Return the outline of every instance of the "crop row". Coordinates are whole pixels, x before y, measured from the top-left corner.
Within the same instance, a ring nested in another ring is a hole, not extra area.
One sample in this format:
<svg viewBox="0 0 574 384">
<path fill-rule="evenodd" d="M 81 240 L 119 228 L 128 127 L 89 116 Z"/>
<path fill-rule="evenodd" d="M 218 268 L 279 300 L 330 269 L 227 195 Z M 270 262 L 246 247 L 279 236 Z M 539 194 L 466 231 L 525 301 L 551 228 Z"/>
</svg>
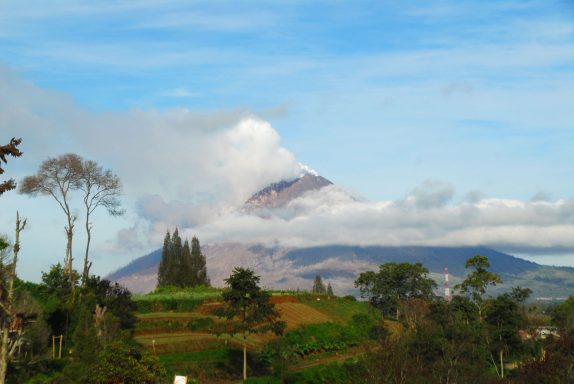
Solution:
<svg viewBox="0 0 574 384">
<path fill-rule="evenodd" d="M 200 305 L 201 305 L 204 300 L 202 299 L 183 299 L 165 298 L 167 299 L 153 300 L 141 300 L 135 301 L 138 313 L 163 312 L 171 311 L 176 312 L 191 312 Z"/>
<path fill-rule="evenodd" d="M 213 319 L 208 317 L 204 317 L 200 318 L 197 318 L 186 321 L 186 320 L 169 319 L 165 320 L 147 321 L 138 321 L 137 328 L 138 332 L 163 331 L 176 331 L 180 330 L 203 331 L 209 331 L 215 323 Z"/>
</svg>

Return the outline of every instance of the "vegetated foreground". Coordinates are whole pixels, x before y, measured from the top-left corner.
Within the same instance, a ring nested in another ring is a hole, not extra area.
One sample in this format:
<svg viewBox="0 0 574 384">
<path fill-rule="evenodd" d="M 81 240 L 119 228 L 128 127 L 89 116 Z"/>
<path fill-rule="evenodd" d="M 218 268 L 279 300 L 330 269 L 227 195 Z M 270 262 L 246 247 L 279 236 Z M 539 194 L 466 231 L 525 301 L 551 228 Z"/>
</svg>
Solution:
<svg viewBox="0 0 574 384">
<path fill-rule="evenodd" d="M 134 297 L 138 307 L 135 339 L 151 353 L 156 354 L 171 374 L 186 375 L 199 382 L 237 382 L 241 367 L 241 338 L 224 334 L 216 335 L 212 330 L 226 321 L 217 316 L 217 311 L 222 307 L 221 290 L 213 288 L 195 288 L 179 290 L 161 290 L 157 293 Z M 274 292 L 271 301 L 287 325 L 285 339 L 292 339 L 290 344 L 294 349 L 285 364 L 290 366 L 285 370 L 292 372 L 330 362 L 342 361 L 363 353 L 364 349 L 358 347 L 368 338 L 357 329 L 352 329 L 353 319 L 360 318 L 374 326 L 381 316 L 369 310 L 367 302 L 359 302 L 351 298 L 340 298 L 292 292 Z M 247 340 L 251 376 L 270 374 L 272 368 L 273 353 L 271 344 L 280 338 L 271 334 L 251 334 Z"/>
<path fill-rule="evenodd" d="M 161 289 L 155 294 L 136 297 L 138 312 L 136 340 L 159 358 L 169 374 L 187 375 L 194 383 L 238 382 L 243 367 L 243 381 L 253 383 L 486 383 L 572 383 L 574 376 L 571 368 L 574 363 L 574 296 L 551 309 L 525 303 L 532 290 L 516 286 L 511 292 L 492 297 L 486 295 L 486 288 L 501 282 L 500 277 L 489 270 L 488 257 L 478 255 L 467 260 L 466 266 L 470 271 L 464 281 L 456 286 L 456 294 L 442 298 L 434 295 L 435 284 L 422 264 L 390 263 L 381 265 L 378 272 L 368 271 L 359 275 L 355 283 L 367 301 L 358 301 L 353 297 L 338 298 L 325 288 L 318 275 L 312 293 L 274 292 L 271 299 L 284 321 L 285 333 L 281 336 L 264 333 L 239 333 L 230 336 L 229 329 L 238 329 L 244 319 L 242 311 L 224 319 L 225 299 L 233 290 L 223 292 L 213 288 L 198 288 L 176 291 Z M 249 351 L 246 365 L 245 348 Z"/>
</svg>

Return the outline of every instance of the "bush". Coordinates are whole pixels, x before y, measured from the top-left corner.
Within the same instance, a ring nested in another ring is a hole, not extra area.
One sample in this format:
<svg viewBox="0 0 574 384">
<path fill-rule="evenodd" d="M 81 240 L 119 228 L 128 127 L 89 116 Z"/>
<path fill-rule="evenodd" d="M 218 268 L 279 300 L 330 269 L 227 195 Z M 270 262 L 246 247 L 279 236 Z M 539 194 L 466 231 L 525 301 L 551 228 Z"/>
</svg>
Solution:
<svg viewBox="0 0 574 384">
<path fill-rule="evenodd" d="M 343 365 L 332 363 L 327 365 L 323 365 L 307 369 L 301 372 L 293 373 L 289 374 L 284 382 L 290 383 L 305 384 L 314 384 L 318 383 L 333 384 L 362 383 L 367 382 L 360 376 L 363 376 L 365 371 L 364 365 L 361 361 L 357 362 L 348 359 Z"/>
<path fill-rule="evenodd" d="M 156 383 L 159 377 L 165 375 L 165 370 L 157 358 L 143 351 L 136 345 L 125 342 L 115 342 L 107 345 L 98 357 L 98 363 L 89 380 L 94 383 L 129 383 L 148 384 Z"/>
</svg>

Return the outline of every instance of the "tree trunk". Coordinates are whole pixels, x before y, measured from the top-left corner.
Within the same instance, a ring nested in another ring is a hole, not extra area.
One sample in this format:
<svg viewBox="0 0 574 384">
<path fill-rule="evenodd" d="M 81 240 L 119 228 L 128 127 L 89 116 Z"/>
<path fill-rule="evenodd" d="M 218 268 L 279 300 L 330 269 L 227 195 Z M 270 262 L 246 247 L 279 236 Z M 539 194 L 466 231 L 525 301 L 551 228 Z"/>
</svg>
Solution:
<svg viewBox="0 0 574 384">
<path fill-rule="evenodd" d="M 87 237 L 85 254 L 83 271 L 82 276 L 82 286 L 85 287 L 87 283 L 87 281 L 89 277 L 89 272 L 91 265 L 89 261 L 89 250 L 91 239 L 91 227 L 89 223 L 89 215 L 87 212 L 86 216 L 86 220 L 85 225 Z"/>
<path fill-rule="evenodd" d="M 15 240 L 13 251 L 14 254 L 11 266 L 5 265 L 10 269 L 6 275 L 7 281 L 7 298 L 1 301 L 2 307 L 2 311 L 5 312 L 1 326 L 0 364 L 0 384 L 4 384 L 6 376 L 9 361 L 15 349 L 16 342 L 10 345 L 9 335 L 11 322 L 13 318 L 13 306 L 14 282 L 16 275 L 16 268 L 20 246 L 19 236 L 26 224 L 26 219 L 22 224 L 17 211 L 16 223 Z"/>
<path fill-rule="evenodd" d="M 65 269 L 68 274 L 72 295 L 74 294 L 75 290 L 75 283 L 73 273 L 73 258 L 72 254 L 73 238 L 73 226 L 74 228 L 73 219 L 69 214 L 68 216 L 68 226 L 65 228 L 67 236 L 67 242 L 65 262 Z"/>
<path fill-rule="evenodd" d="M 243 381 L 246 381 L 247 379 L 247 364 L 246 345 L 246 337 L 244 333 L 243 338 Z"/>
<path fill-rule="evenodd" d="M 7 371 L 8 361 L 8 344 L 9 322 L 5 321 L 2 325 L 2 336 L 0 352 L 0 384 L 4 384 Z"/>
<path fill-rule="evenodd" d="M 502 348 L 499 352 L 500 361 L 501 371 L 501 378 L 504 378 L 504 372 L 503 355 L 503 351 Z"/>
</svg>

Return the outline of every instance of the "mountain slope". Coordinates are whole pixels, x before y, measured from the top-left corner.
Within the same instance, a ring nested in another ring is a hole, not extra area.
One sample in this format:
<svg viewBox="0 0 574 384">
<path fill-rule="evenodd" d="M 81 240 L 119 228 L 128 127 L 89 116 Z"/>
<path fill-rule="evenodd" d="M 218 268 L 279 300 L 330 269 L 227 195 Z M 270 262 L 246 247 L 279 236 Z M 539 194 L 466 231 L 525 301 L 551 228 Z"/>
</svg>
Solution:
<svg viewBox="0 0 574 384">
<path fill-rule="evenodd" d="M 330 281 L 337 294 L 356 293 L 353 282 L 361 272 L 378 269 L 379 264 L 390 262 L 419 262 L 428 268 L 440 288 L 444 279 L 444 267 L 449 266 L 451 286 L 461 282 L 467 272 L 464 266 L 467 259 L 478 254 L 488 256 L 494 272 L 499 273 L 505 283 L 495 289 L 506 289 L 518 285 L 531 288 L 535 297 L 566 297 L 574 291 L 574 268 L 562 268 L 543 266 L 485 247 L 371 246 L 331 245 L 293 248 L 256 244 L 218 243 L 202 247 L 206 257 L 208 273 L 213 284 L 221 287 L 225 278 L 229 276 L 235 266 L 253 267 L 261 277 L 261 282 L 266 286 L 281 289 L 309 289 L 315 276 L 319 275 Z M 312 192 L 321 193 L 321 189 L 333 185 L 330 181 L 314 173 L 307 172 L 302 176 L 293 180 L 274 183 L 254 194 L 243 206 L 243 214 L 268 218 L 296 199 Z M 161 255 L 160 249 L 133 261 L 107 277 L 124 285 L 134 292 L 148 292 L 155 288 L 157 281 L 157 271 Z"/>
<path fill-rule="evenodd" d="M 532 288 L 534 297 L 567 297 L 574 289 L 574 268 L 563 268 L 543 266 L 485 247 L 394 247 L 372 246 L 366 247 L 342 245 L 302 248 L 269 247 L 262 245 L 227 243 L 207 246 L 203 248 L 207 261 L 208 273 L 214 285 L 221 286 L 224 278 L 228 277 L 234 266 L 244 266 L 254 268 L 261 276 L 263 285 L 280 289 L 310 289 L 314 277 L 318 274 L 331 283 L 338 294 L 355 293 L 354 282 L 359 273 L 368 270 L 376 270 L 380 264 L 387 262 L 420 262 L 429 269 L 433 278 L 442 286 L 444 267 L 448 265 L 452 286 L 461 281 L 466 273 L 464 266 L 466 259 L 478 254 L 488 256 L 493 270 L 501 275 L 505 284 L 496 289 L 501 290 L 517 285 Z M 157 250 L 129 264 L 107 277 L 126 286 L 134 292 L 148 292 L 156 286 L 160 251 Z"/>
</svg>

